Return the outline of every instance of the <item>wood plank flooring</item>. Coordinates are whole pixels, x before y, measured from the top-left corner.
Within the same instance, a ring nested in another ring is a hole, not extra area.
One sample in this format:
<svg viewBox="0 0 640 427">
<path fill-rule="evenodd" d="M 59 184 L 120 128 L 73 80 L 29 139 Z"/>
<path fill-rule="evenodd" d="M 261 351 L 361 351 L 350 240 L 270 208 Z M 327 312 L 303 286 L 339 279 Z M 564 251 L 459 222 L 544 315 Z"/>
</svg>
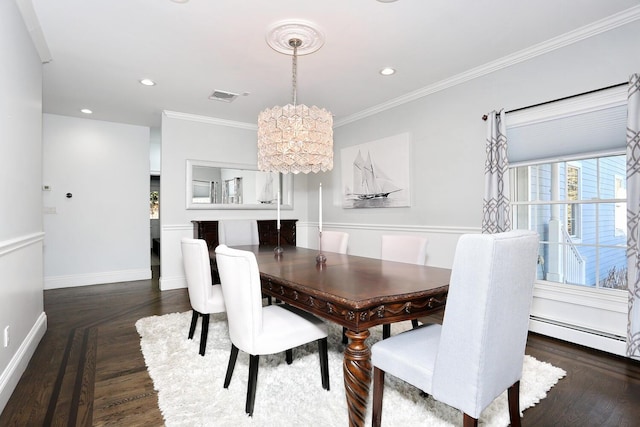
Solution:
<svg viewBox="0 0 640 427">
<path fill-rule="evenodd" d="M 154 279 L 150 280 L 45 291 L 45 309 L 48 319 L 48 330 L 0 418 L 0 426 L 160 426 L 164 423 L 157 404 L 157 395 L 146 369 L 139 345 L 139 337 L 134 326 L 136 320 L 143 317 L 190 310 L 186 290 L 158 291 L 157 270 L 154 266 Z M 567 374 L 537 406 L 524 411 L 523 426 L 640 426 L 640 363 L 573 345 L 531 333 L 526 352 L 540 360 L 549 362 L 566 370 Z"/>
</svg>

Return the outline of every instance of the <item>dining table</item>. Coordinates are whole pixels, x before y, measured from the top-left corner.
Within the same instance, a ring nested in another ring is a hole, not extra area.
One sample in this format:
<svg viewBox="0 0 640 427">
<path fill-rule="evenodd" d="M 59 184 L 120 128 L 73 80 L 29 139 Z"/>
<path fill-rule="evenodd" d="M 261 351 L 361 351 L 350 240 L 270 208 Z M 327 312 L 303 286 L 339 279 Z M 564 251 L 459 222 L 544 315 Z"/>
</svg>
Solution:
<svg viewBox="0 0 640 427">
<path fill-rule="evenodd" d="M 317 316 L 345 327 L 349 343 L 345 346 L 343 361 L 344 382 L 350 426 L 364 426 L 371 379 L 371 350 L 365 341 L 370 335 L 370 328 L 379 325 L 420 318 L 443 309 L 446 303 L 451 270 L 444 268 L 395 262 L 373 258 L 328 252 L 323 253 L 326 262 L 316 262 L 320 251 L 296 246 L 286 246 L 281 253 L 275 253 L 273 245 L 236 246 L 235 248 L 255 253 L 260 273 L 263 294 L 304 310 Z M 212 250 L 212 262 L 216 259 Z"/>
</svg>

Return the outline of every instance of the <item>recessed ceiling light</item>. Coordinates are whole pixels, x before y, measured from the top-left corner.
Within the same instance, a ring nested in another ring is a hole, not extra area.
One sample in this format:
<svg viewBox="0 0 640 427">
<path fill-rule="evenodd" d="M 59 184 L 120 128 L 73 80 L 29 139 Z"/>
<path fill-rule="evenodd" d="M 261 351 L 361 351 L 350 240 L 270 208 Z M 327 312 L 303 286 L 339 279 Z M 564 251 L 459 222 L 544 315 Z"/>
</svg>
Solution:
<svg viewBox="0 0 640 427">
<path fill-rule="evenodd" d="M 139 82 L 143 85 L 148 86 L 153 86 L 157 84 L 152 80 L 147 78 L 143 79 L 142 78 Z"/>
<path fill-rule="evenodd" d="M 379 2 L 385 3 L 389 3 L 397 1 L 398 0 L 376 0 Z"/>
<path fill-rule="evenodd" d="M 85 108 L 84 108 L 80 110 L 82 113 L 87 114 L 91 114 L 93 113 L 92 110 Z"/>
<path fill-rule="evenodd" d="M 394 68 L 388 67 L 384 67 L 386 68 L 383 68 L 379 71 L 381 75 L 385 76 L 389 76 L 395 74 L 396 70 Z"/>
</svg>

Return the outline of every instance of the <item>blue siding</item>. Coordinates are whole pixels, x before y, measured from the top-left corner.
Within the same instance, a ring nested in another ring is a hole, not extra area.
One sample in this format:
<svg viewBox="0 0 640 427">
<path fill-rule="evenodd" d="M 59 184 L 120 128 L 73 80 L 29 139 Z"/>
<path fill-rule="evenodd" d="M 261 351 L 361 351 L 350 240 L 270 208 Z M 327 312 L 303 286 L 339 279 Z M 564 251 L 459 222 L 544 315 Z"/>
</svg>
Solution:
<svg viewBox="0 0 640 427">
<path fill-rule="evenodd" d="M 615 203 L 587 204 L 575 205 L 578 210 L 578 226 L 574 242 L 580 254 L 586 260 L 585 285 L 595 286 L 598 281 L 602 281 L 613 271 L 624 271 L 626 267 L 626 238 L 625 234 L 616 235 Z M 626 162 L 625 155 L 605 158 L 576 161 L 568 164 L 580 167 L 580 190 L 579 199 L 585 201 L 603 199 L 616 199 L 615 189 L 616 177 L 626 177 Z M 529 167 L 529 201 L 551 201 L 551 165 L 547 164 Z M 549 240 L 548 227 L 552 210 L 550 205 L 529 206 L 530 228 L 537 231 L 544 242 Z M 567 200 L 566 163 L 560 163 L 559 172 L 559 200 Z M 546 263 L 549 256 L 548 245 L 544 244 L 541 251 Z M 560 205 L 560 218 L 566 218 L 567 205 Z M 537 274 L 541 279 L 545 273 L 541 266 Z M 524 207 L 520 207 L 518 212 L 522 215 Z M 598 258 L 600 265 L 595 265 Z"/>
</svg>

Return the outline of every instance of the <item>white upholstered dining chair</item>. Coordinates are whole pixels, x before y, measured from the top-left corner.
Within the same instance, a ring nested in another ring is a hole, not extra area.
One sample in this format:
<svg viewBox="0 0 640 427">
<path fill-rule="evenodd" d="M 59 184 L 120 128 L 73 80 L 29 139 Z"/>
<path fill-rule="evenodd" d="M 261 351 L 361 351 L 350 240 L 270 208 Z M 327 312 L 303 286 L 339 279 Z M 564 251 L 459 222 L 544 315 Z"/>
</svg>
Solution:
<svg viewBox="0 0 640 427">
<path fill-rule="evenodd" d="M 391 261 L 407 263 L 421 265 L 425 265 L 428 241 L 425 237 L 413 235 L 383 235 L 381 239 L 381 259 Z M 389 338 L 391 331 L 391 324 L 383 324 L 383 339 Z M 413 318 L 412 325 L 414 328 L 418 326 L 418 320 Z"/>
<path fill-rule="evenodd" d="M 245 220 L 222 220 L 218 221 L 218 243 L 230 246 L 255 245 L 259 245 L 259 235 L 258 231 L 257 220 L 251 219 Z"/>
<path fill-rule="evenodd" d="M 251 252 L 229 248 L 225 245 L 221 245 L 216 248 L 216 258 L 226 305 L 230 339 L 232 343 L 230 356 L 224 384 L 224 389 L 229 387 L 239 349 L 250 355 L 249 375 L 245 411 L 251 416 L 254 410 L 259 361 L 259 356 L 282 352 L 286 352 L 286 360 L 289 365 L 292 361 L 292 348 L 317 340 L 320 360 L 322 387 L 329 391 L 329 380 L 327 342 L 327 325 L 311 314 L 287 305 L 279 304 L 263 306 L 259 270 L 255 255 Z"/>
<path fill-rule="evenodd" d="M 378 342 L 372 346 L 372 364 L 374 368 L 373 414 L 372 426 L 380 426 L 385 372 L 419 388 L 434 398 L 463 412 L 463 425 L 476 426 L 482 410 L 507 389 L 511 426 L 520 426 L 519 387 L 523 364 L 538 251 L 538 234 L 532 231 L 517 230 L 498 234 L 464 235 L 460 238 L 455 253 L 443 324 L 425 325 Z"/>
<path fill-rule="evenodd" d="M 333 231 L 323 231 L 321 235 L 321 245 L 322 251 L 337 252 L 335 253 L 346 254 L 348 245 L 349 238 L 349 234 L 345 232 Z"/>
<path fill-rule="evenodd" d="M 181 248 L 183 259 L 183 265 L 185 272 L 190 303 L 192 307 L 192 318 L 188 336 L 189 340 L 193 338 L 198 318 L 202 317 L 200 344 L 199 349 L 199 354 L 204 356 L 206 348 L 210 314 L 224 312 L 225 306 L 220 285 L 213 285 L 210 265 L 209 252 L 205 240 L 199 239 L 183 238 L 181 241 Z"/>
</svg>

